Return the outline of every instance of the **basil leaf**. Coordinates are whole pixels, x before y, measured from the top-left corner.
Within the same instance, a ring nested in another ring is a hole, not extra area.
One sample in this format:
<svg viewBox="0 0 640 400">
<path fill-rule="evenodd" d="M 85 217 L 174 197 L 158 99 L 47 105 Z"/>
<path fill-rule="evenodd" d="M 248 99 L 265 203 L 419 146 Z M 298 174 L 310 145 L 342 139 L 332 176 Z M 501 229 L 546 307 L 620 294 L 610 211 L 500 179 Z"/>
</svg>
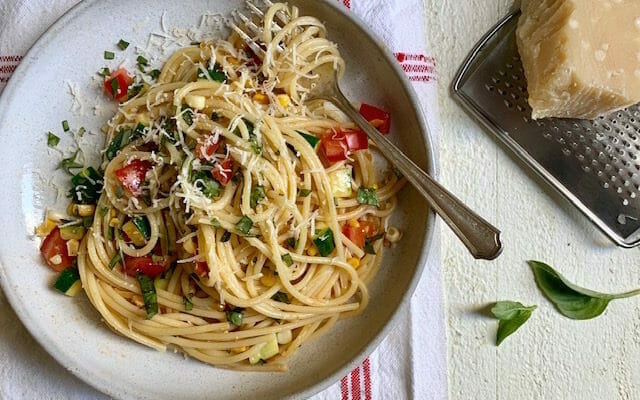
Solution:
<svg viewBox="0 0 640 400">
<path fill-rule="evenodd" d="M 140 287 L 142 294 L 145 307 L 147 314 L 146 319 L 150 319 L 158 313 L 158 309 L 157 296 L 154 284 L 152 280 L 147 276 L 141 273 L 138 273 L 137 277 Z"/>
<path fill-rule="evenodd" d="M 293 260 L 291 255 L 288 253 L 281 255 L 281 258 L 287 267 L 291 266 L 293 264 Z"/>
<path fill-rule="evenodd" d="M 495 304 L 491 311 L 496 318 L 499 319 L 499 323 L 496 340 L 496 345 L 500 345 L 504 339 L 512 334 L 529 319 L 532 313 L 538 306 L 525 306 L 519 302 L 507 301 L 500 301 Z"/>
<path fill-rule="evenodd" d="M 370 205 L 374 206 L 379 207 L 379 201 L 376 188 L 358 188 L 357 193 L 357 202 L 360 204 Z"/>
<path fill-rule="evenodd" d="M 532 269 L 536 282 L 538 286 L 549 300 L 554 304 L 559 312 L 568 318 L 580 320 L 595 318 L 603 313 L 611 300 L 629 297 L 640 294 L 640 289 L 618 294 L 608 294 L 596 292 L 588 289 L 582 288 L 569 282 L 552 268 L 547 264 L 537 261 L 529 261 L 528 264 Z"/>
<path fill-rule="evenodd" d="M 284 303 L 286 304 L 290 304 L 291 301 L 286 293 L 279 291 L 270 298 L 278 302 Z"/>
<path fill-rule="evenodd" d="M 313 192 L 309 189 L 298 189 L 298 194 L 297 192 L 298 197 L 306 197 L 308 196 Z"/>
<path fill-rule="evenodd" d="M 220 184 L 212 178 L 208 172 L 202 171 L 196 171 L 192 176 L 192 182 L 197 189 L 205 196 L 210 199 L 216 197 L 220 195 Z"/>
<path fill-rule="evenodd" d="M 320 140 L 320 139 L 312 135 L 305 133 L 301 131 L 295 131 L 299 134 L 307 141 L 312 148 L 316 148 L 315 147 Z"/>
<path fill-rule="evenodd" d="M 248 217 L 244 216 L 237 222 L 236 227 L 239 231 L 245 235 L 248 235 L 253 225 L 253 221 Z"/>
<path fill-rule="evenodd" d="M 325 257 L 329 255 L 334 251 L 335 247 L 334 237 L 333 232 L 330 228 L 325 228 L 325 229 L 316 234 L 317 235 L 313 238 L 313 242 L 318 250 L 321 256 Z"/>
<path fill-rule="evenodd" d="M 56 147 L 60 141 L 60 138 L 51 132 L 48 132 L 47 141 L 48 147 Z"/>
<path fill-rule="evenodd" d="M 197 74 L 197 80 L 211 80 L 223 83 L 227 82 L 227 77 L 220 64 L 216 63 L 213 69 L 209 69 L 205 72 L 202 68 L 199 68 Z"/>
<path fill-rule="evenodd" d="M 266 196 L 266 194 L 263 186 L 257 185 L 259 186 L 256 186 L 251 189 L 250 198 L 250 204 L 251 208 L 255 208 Z"/>
</svg>

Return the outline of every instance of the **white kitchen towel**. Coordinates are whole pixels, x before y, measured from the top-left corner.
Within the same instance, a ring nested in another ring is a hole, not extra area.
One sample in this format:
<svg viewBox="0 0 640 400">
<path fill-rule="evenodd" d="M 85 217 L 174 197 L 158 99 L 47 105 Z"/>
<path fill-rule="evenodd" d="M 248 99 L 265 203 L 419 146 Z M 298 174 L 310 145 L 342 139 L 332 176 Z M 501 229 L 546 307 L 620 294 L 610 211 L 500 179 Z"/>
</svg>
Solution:
<svg viewBox="0 0 640 400">
<path fill-rule="evenodd" d="M 313 398 L 314 400 L 425 399 L 447 399 L 446 345 L 439 232 L 436 228 L 435 240 L 429 251 L 433 253 L 408 308 L 399 319 L 398 326 L 364 362 L 341 380 Z M 435 78 L 435 58 L 430 54 L 426 36 L 424 4 L 422 0 L 325 0 L 338 2 L 367 23 L 382 39 L 392 51 L 414 85 L 431 129 L 432 143 L 437 151 L 438 133 L 437 88 Z M 0 399 L 95 399 L 105 397 L 64 370 L 33 341 L 0 292 Z M 41 34 L 60 16 L 79 1 L 77 0 L 0 0 L 0 94 L 24 55 Z"/>
</svg>

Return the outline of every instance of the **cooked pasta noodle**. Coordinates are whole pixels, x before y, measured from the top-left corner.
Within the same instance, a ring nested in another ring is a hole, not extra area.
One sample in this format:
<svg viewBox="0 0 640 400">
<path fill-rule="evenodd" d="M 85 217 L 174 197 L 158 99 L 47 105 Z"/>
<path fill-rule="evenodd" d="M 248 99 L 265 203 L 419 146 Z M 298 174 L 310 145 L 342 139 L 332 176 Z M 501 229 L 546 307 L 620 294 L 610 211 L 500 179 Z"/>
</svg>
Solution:
<svg viewBox="0 0 640 400">
<path fill-rule="evenodd" d="M 307 94 L 323 64 L 342 72 L 344 63 L 335 44 L 325 38 L 325 27 L 317 18 L 299 15 L 296 8 L 277 3 L 266 12 L 263 26 L 264 60 L 258 59 L 236 36 L 179 49 L 167 60 L 157 80 L 123 103 L 105 127 L 104 186 L 96 203 L 93 222 L 79 243 L 77 266 L 84 291 L 107 325 L 115 332 L 154 349 L 176 348 L 203 362 L 241 370 L 282 371 L 297 348 L 330 329 L 341 318 L 355 316 L 365 308 L 369 299 L 367 284 L 373 278 L 381 261 L 388 221 L 396 203 L 395 196 L 405 182 L 390 170 L 379 181 L 371 148 L 351 152 L 343 136 L 355 127 L 332 105 L 323 101 L 306 102 Z M 315 138 L 342 143 L 344 159 L 331 162 Z M 74 203 L 82 204 L 83 186 L 75 186 Z M 395 228 L 388 233 L 389 241 L 398 241 L 401 233 Z M 287 22 L 281 30 L 274 22 L 284 14 Z M 149 278 L 153 288 L 146 287 L 141 277 Z"/>
</svg>

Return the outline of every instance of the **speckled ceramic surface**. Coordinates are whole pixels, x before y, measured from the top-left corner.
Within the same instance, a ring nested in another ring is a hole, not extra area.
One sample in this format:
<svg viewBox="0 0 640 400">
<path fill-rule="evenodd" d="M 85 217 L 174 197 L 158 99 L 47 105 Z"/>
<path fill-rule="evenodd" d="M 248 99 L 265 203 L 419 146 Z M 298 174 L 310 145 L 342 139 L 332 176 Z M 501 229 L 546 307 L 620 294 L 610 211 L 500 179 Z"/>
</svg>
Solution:
<svg viewBox="0 0 640 400">
<path fill-rule="evenodd" d="M 328 334 L 301 349 L 291 361 L 289 373 L 242 373 L 212 367 L 173 353 L 160 353 L 118 336 L 108 329 L 83 295 L 71 299 L 51 290 L 54 274 L 43 264 L 38 251 L 38 241 L 31 235 L 41 219 L 45 208 L 53 204 L 64 207 L 64 188 L 58 195 L 52 184 L 66 180 L 64 172 L 55 170 L 61 154 L 46 147 L 46 132 L 53 129 L 63 138 L 59 148 L 64 149 L 72 144 L 70 137 L 62 132 L 60 122 L 66 118 L 74 128 L 85 126 L 91 133 L 80 139 L 81 145 L 96 154 L 104 143 L 98 129 L 110 116 L 109 106 L 101 91 L 95 72 L 105 65 L 103 50 L 115 50 L 119 38 L 144 46 L 151 31 L 159 31 L 162 12 L 168 25 L 186 27 L 199 24 L 201 15 L 206 12 L 227 13 L 238 6 L 238 1 L 192 1 L 187 8 L 180 2 L 152 0 L 116 1 L 85 1 L 61 18 L 32 48 L 17 70 L 0 98 L 0 158 L 5 164 L 0 178 L 0 227 L 0 282 L 14 309 L 31 333 L 62 365 L 93 386 L 116 398 L 175 399 L 305 398 L 337 380 L 372 350 L 393 326 L 394 317 L 413 291 L 428 255 L 424 253 L 430 240 L 434 218 L 421 198 L 409 187 L 401 193 L 394 224 L 405 231 L 404 241 L 387 253 L 380 271 L 370 286 L 372 300 L 363 316 L 341 322 Z M 339 44 L 348 69 L 342 85 L 350 98 L 383 105 L 392 112 L 394 120 L 392 138 L 428 171 L 434 170 L 429 142 L 421 133 L 426 127 L 413 91 L 391 55 L 368 33 L 367 29 L 330 2 L 308 0 L 295 2 L 306 13 L 317 16 L 327 24 L 330 38 Z M 134 13 L 121 13 L 121 9 L 135 9 Z"/>
</svg>

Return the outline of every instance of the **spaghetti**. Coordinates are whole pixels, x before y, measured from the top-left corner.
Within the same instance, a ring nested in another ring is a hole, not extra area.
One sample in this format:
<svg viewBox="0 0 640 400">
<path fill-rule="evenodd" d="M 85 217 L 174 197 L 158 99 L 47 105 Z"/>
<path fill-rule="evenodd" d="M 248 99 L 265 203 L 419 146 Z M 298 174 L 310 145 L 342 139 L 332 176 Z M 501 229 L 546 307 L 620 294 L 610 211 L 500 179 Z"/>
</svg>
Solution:
<svg viewBox="0 0 640 400">
<path fill-rule="evenodd" d="M 87 227 L 79 234 L 76 220 L 49 214 L 47 237 L 41 249 L 48 263 L 57 270 L 68 270 L 77 254 L 77 269 L 83 290 L 111 330 L 147 346 L 164 351 L 168 345 L 204 362 L 234 369 L 286 370 L 286 360 L 303 344 L 330 329 L 341 318 L 357 315 L 366 307 L 369 295 L 366 284 L 373 278 L 382 258 L 384 244 L 401 239 L 399 231 L 387 225 L 404 180 L 389 170 L 379 182 L 367 138 L 332 105 L 323 101 L 304 101 L 323 64 L 342 71 L 345 65 L 335 44 L 325 38 L 325 27 L 315 17 L 299 16 L 296 8 L 277 3 L 266 12 L 263 27 L 264 59 L 257 58 L 236 36 L 182 48 L 170 57 L 154 83 L 142 83 L 138 93 L 132 93 L 130 78 L 118 71 L 105 80 L 108 93 L 122 102 L 115 116 L 104 127 L 107 145 L 100 171 L 87 168 L 74 176 L 70 214 L 82 217 Z M 273 21 L 284 15 L 288 22 L 281 30 Z M 55 246 L 53 235 L 61 236 L 67 247 Z M 374 118 L 370 121 L 381 127 L 387 121 Z"/>
</svg>

